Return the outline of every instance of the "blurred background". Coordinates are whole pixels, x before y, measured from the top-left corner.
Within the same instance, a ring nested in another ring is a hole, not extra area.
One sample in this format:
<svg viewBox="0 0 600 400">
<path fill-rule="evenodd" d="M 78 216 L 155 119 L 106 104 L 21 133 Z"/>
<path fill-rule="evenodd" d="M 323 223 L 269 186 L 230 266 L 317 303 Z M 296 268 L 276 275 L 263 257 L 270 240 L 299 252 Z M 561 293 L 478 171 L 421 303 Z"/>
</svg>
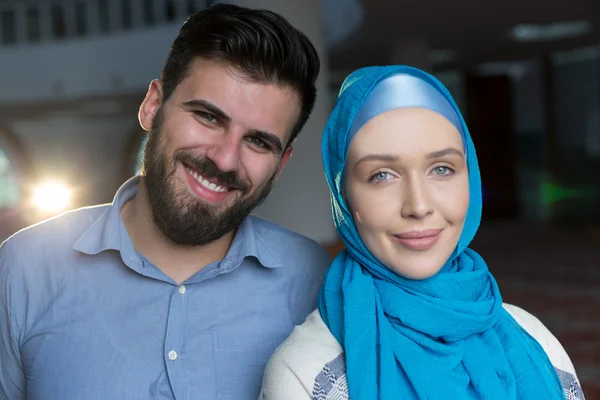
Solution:
<svg viewBox="0 0 600 400">
<path fill-rule="evenodd" d="M 600 3 L 596 0 L 451 0 L 239 0 L 232 3 L 278 11 L 311 38 L 323 60 L 316 108 L 299 141 L 294 154 L 267 202 L 256 213 L 319 241 L 333 253 L 341 249 L 331 219 L 328 190 L 321 167 L 320 142 L 322 130 L 343 79 L 357 67 L 378 64 L 405 64 L 423 68 L 438 77 L 453 93 L 469 125 L 479 155 L 484 185 L 484 219 L 473 247 L 482 254 L 497 277 L 505 299 L 537 315 L 561 341 L 572 358 L 588 399 L 600 399 L 600 140 Z M 0 0 L 0 241 L 24 227 L 70 209 L 111 201 L 120 184 L 138 172 L 146 136 L 137 123 L 137 111 L 150 81 L 158 77 L 170 45 L 187 15 L 214 2 L 202 0 Z"/>
</svg>

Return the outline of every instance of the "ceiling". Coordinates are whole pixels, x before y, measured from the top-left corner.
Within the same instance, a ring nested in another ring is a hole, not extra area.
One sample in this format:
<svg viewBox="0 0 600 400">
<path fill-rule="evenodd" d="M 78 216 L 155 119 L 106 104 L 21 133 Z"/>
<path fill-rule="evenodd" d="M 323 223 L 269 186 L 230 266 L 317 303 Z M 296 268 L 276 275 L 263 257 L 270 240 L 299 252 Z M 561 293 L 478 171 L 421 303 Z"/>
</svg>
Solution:
<svg viewBox="0 0 600 400">
<path fill-rule="evenodd" d="M 600 43 L 600 0 L 402 0 L 363 0 L 365 14 L 363 26 L 342 45 L 338 46 L 330 56 L 330 65 L 333 70 L 350 70 L 366 65 L 390 63 L 394 44 L 412 38 L 427 39 L 432 50 L 451 51 L 455 61 L 441 67 L 456 67 L 467 68 L 484 62 L 528 59 L 560 50 L 572 49 Z M 509 37 L 510 28 L 521 23 L 548 23 L 585 20 L 592 24 L 592 32 L 577 38 L 535 43 L 517 43 Z"/>
</svg>

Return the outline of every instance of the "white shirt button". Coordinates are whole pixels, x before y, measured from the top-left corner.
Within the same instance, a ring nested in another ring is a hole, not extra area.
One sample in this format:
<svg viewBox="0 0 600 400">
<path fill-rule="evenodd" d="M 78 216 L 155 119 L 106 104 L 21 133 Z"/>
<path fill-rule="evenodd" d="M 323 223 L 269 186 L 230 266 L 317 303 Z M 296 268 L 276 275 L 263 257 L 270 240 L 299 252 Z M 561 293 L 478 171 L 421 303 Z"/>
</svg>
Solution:
<svg viewBox="0 0 600 400">
<path fill-rule="evenodd" d="M 169 360 L 170 359 L 172 361 L 176 360 L 178 357 L 178 355 L 176 351 L 172 350 L 168 353 Z"/>
<path fill-rule="evenodd" d="M 182 295 L 185 294 L 186 290 L 186 287 L 184 285 L 180 285 L 178 288 L 178 292 Z"/>
</svg>

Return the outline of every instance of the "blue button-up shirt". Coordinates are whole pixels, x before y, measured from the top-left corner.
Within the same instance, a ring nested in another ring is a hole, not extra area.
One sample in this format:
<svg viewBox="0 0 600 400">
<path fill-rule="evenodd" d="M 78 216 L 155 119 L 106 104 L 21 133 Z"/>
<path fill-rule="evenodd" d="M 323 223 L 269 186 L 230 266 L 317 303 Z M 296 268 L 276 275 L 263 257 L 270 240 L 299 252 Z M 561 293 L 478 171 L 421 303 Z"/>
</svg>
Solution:
<svg viewBox="0 0 600 400">
<path fill-rule="evenodd" d="M 256 399 L 259 394 L 264 366 L 275 349 L 316 306 L 316 296 L 330 259 L 326 252 L 315 242 L 255 216 L 248 217 L 238 231 L 227 254 L 221 261 L 210 264 L 179 286 L 136 251 L 120 216 L 121 206 L 136 193 L 140 178 L 133 178 L 120 189 L 112 204 L 77 210 L 19 232 L 0 247 L 0 399 L 56 400 L 121 399 Z"/>
</svg>

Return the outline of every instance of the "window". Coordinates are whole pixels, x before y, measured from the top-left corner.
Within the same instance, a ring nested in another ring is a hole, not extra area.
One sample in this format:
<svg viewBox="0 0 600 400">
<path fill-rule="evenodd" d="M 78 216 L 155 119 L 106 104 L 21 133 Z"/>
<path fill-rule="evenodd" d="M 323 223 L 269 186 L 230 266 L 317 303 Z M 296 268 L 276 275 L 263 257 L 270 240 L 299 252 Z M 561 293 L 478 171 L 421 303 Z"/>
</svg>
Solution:
<svg viewBox="0 0 600 400">
<path fill-rule="evenodd" d="M 15 18 L 15 14 L 13 10 L 4 10 L 0 12 L 0 16 L 1 38 L 3 44 L 12 44 L 16 42 L 16 33 Z"/>
<path fill-rule="evenodd" d="M 128 30 L 132 28 L 132 15 L 131 0 L 122 0 L 121 3 L 121 11 L 122 25 L 123 29 Z"/>
<path fill-rule="evenodd" d="M 38 7 L 30 7 L 26 9 L 26 26 L 27 40 L 31 42 L 38 42 L 41 38 L 40 13 Z"/>
<path fill-rule="evenodd" d="M 64 38 L 66 34 L 66 25 L 64 11 L 63 6 L 59 4 L 54 4 L 51 9 L 51 14 L 53 37 L 59 39 Z"/>
<path fill-rule="evenodd" d="M 75 3 L 75 25 L 76 35 L 83 36 L 87 34 L 87 24 L 86 7 L 86 3 L 82 1 L 78 1 L 80 2 Z"/>
<path fill-rule="evenodd" d="M 109 7 L 108 0 L 99 0 L 98 3 L 99 30 L 99 31 L 106 34 L 109 30 L 110 26 L 110 22 Z"/>
<path fill-rule="evenodd" d="M 154 24 L 155 23 L 154 12 L 154 5 L 152 0 L 144 0 L 143 3 L 143 18 L 144 24 L 150 26 Z"/>
<path fill-rule="evenodd" d="M 0 146 L 0 210 L 7 208 L 17 207 L 20 199 L 20 189 L 15 169 L 11 161 L 8 157 L 4 150 Z"/>
<path fill-rule="evenodd" d="M 168 22 L 174 21 L 176 17 L 176 13 L 175 2 L 174 0 L 166 0 L 165 3 L 165 11 L 166 21 L 170 21 Z"/>
</svg>

